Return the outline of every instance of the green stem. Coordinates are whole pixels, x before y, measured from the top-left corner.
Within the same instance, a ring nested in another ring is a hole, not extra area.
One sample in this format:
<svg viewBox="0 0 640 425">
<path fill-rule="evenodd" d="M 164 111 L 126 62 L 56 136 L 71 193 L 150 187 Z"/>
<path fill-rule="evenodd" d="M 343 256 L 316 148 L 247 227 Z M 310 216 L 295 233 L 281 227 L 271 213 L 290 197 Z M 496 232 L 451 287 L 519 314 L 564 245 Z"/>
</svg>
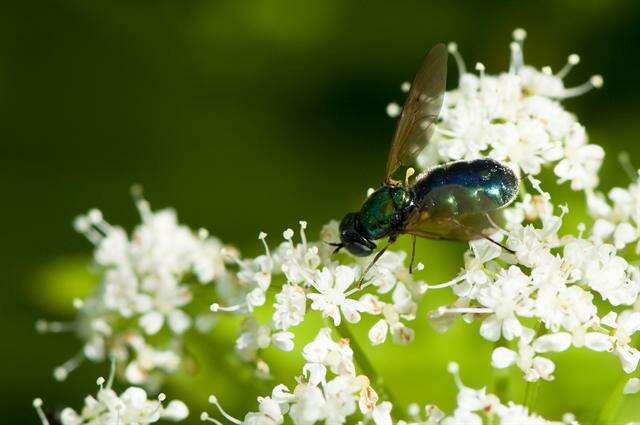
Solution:
<svg viewBox="0 0 640 425">
<path fill-rule="evenodd" d="M 373 365 L 368 358 L 366 354 L 349 328 L 343 321 L 340 325 L 334 326 L 341 336 L 349 340 L 350 346 L 353 352 L 355 361 L 361 370 L 370 380 L 376 390 L 380 391 L 382 397 L 391 402 L 402 418 L 404 415 L 404 411 L 397 401 L 393 394 L 385 384 L 383 378 L 376 371 Z"/>
<path fill-rule="evenodd" d="M 523 402 L 524 406 L 528 408 L 529 412 L 533 411 L 537 397 L 539 386 L 539 381 L 532 382 L 528 381 L 525 388 L 524 400 Z"/>
<path fill-rule="evenodd" d="M 523 402 L 524 406 L 528 408 L 529 412 L 532 412 L 535 406 L 536 401 L 538 394 L 540 384 L 540 380 L 532 382 L 528 380 L 525 389 L 524 400 Z M 536 338 L 545 334 L 546 330 L 542 324 L 543 323 L 539 323 L 537 327 L 535 336 Z"/>
<path fill-rule="evenodd" d="M 600 411 L 593 425 L 600 425 L 598 424 L 606 425 L 613 424 L 620 405 L 624 395 L 623 390 L 628 378 L 627 376 L 623 376 L 619 382 L 614 387 L 612 391 L 607 398 Z"/>
</svg>

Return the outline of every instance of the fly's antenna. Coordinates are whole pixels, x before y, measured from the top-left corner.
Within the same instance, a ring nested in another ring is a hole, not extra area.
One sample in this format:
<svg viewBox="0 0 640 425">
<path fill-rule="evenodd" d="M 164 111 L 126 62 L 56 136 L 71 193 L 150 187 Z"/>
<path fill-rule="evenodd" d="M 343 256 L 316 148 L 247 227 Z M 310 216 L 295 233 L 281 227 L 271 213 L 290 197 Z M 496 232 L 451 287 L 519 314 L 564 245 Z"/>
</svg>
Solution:
<svg viewBox="0 0 640 425">
<path fill-rule="evenodd" d="M 630 154 L 626 151 L 621 151 L 618 155 L 618 161 L 629 178 L 634 183 L 638 178 L 638 172 L 633 165 L 630 159 Z"/>
<path fill-rule="evenodd" d="M 409 178 L 415 174 L 415 170 L 413 167 L 409 167 L 406 171 L 405 176 L 405 186 L 409 186 Z"/>
</svg>

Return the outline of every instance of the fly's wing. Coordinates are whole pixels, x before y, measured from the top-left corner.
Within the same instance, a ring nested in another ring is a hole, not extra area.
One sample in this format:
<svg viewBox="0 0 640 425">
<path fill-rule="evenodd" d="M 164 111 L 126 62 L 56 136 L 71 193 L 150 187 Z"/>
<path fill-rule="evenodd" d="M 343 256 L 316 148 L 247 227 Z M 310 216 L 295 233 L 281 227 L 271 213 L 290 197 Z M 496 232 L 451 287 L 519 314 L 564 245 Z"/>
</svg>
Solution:
<svg viewBox="0 0 640 425">
<path fill-rule="evenodd" d="M 400 165 L 411 163 L 426 145 L 433 133 L 433 124 L 438 118 L 443 102 L 444 94 L 446 87 L 447 61 L 447 50 L 444 44 L 437 44 L 429 52 L 423 60 L 419 69 L 413 81 L 402 111 L 401 116 L 397 124 L 388 157 L 385 176 L 385 182 L 390 178 Z"/>
<path fill-rule="evenodd" d="M 487 237 L 499 230 L 504 223 L 503 210 L 496 206 L 495 201 L 482 194 L 461 186 L 450 185 L 441 189 L 433 190 L 424 201 L 422 205 L 408 218 L 403 232 L 414 235 L 431 239 L 456 240 L 465 241 Z"/>
</svg>

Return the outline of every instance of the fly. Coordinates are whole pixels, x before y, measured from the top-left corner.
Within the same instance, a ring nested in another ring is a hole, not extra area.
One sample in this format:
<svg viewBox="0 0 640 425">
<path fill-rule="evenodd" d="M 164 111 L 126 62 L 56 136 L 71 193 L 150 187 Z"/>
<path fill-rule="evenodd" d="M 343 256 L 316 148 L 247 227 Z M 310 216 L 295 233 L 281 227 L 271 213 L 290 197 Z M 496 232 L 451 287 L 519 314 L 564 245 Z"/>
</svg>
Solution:
<svg viewBox="0 0 640 425">
<path fill-rule="evenodd" d="M 425 56 L 412 83 L 395 130 L 388 156 L 383 185 L 368 196 L 359 211 L 346 214 L 340 224 L 340 242 L 330 244 L 336 247 L 335 253 L 343 248 L 356 256 L 364 257 L 372 255 L 377 247 L 375 241 L 388 237 L 388 244 L 378 252 L 363 273 L 363 277 L 393 242 L 403 233 L 413 236 L 413 247 L 410 271 L 415 257 L 415 238 L 420 237 L 437 240 L 452 240 L 465 241 L 484 238 L 506 249 L 488 236 L 497 230 L 503 220 L 501 209 L 513 201 L 519 191 L 519 179 L 509 166 L 489 158 L 451 162 L 431 168 L 424 176 L 409 184 L 407 177 L 404 182 L 393 179 L 394 174 L 403 165 L 410 165 L 431 139 L 443 104 L 446 82 L 448 53 L 444 44 L 438 44 Z"/>
</svg>

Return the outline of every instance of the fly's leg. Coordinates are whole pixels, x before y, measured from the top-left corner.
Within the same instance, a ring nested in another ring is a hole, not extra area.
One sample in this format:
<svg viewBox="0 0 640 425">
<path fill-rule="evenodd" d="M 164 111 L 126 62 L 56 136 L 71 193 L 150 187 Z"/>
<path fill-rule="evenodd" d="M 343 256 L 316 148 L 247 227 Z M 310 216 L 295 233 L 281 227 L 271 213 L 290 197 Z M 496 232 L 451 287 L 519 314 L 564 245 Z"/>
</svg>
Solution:
<svg viewBox="0 0 640 425">
<path fill-rule="evenodd" d="M 362 288 L 363 283 L 365 278 L 367 274 L 388 248 L 395 242 L 396 238 L 395 236 L 391 236 L 387 245 L 378 252 L 373 259 L 364 270 L 358 283 L 358 289 Z"/>
<path fill-rule="evenodd" d="M 473 229 L 463 224 L 456 220 L 452 220 L 455 224 L 464 229 L 470 234 L 475 236 L 479 238 L 482 238 L 496 245 L 510 253 L 515 255 L 515 252 L 501 243 L 492 239 L 488 236 L 476 231 Z M 496 224 L 491 220 L 489 216 L 487 216 L 494 226 Z M 497 229 L 502 230 L 498 226 Z"/>
<path fill-rule="evenodd" d="M 414 235 L 412 235 L 412 250 L 411 259 L 409 267 L 409 273 L 412 274 L 415 257 L 416 245 L 416 236 Z"/>
<path fill-rule="evenodd" d="M 489 237 L 485 235 L 478 235 L 481 237 L 500 247 L 506 251 L 512 254 L 515 254 L 515 251 L 507 247 L 501 243 L 497 241 L 496 241 Z"/>
<path fill-rule="evenodd" d="M 391 244 L 388 244 L 383 248 L 376 254 L 374 258 L 368 265 L 364 271 L 358 283 L 358 288 L 360 289 L 362 288 L 365 277 L 369 271 L 387 249 L 390 245 Z"/>
</svg>

